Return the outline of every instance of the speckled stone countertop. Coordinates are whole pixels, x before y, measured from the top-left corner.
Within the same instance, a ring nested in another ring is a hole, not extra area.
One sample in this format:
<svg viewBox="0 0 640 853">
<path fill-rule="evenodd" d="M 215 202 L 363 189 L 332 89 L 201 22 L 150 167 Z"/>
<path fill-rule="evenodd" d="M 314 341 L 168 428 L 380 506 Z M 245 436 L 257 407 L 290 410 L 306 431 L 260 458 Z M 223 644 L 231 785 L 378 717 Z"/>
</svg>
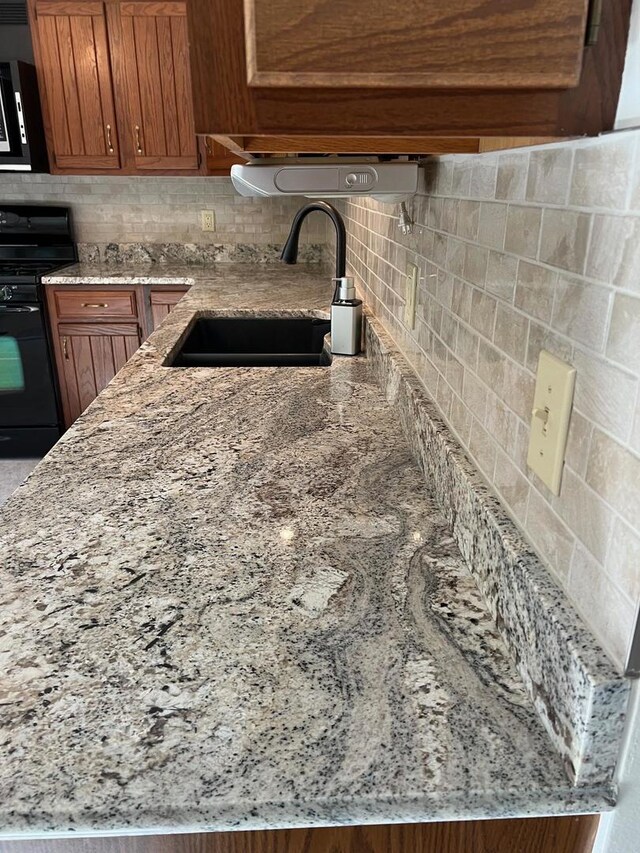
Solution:
<svg viewBox="0 0 640 853">
<path fill-rule="evenodd" d="M 197 313 L 316 313 L 327 309 L 332 287 L 327 276 L 301 268 L 228 266 L 197 273 L 198 282 L 5 506 L 0 531 L 0 737 L 0 836 L 152 832 L 395 822 L 597 811 L 611 807 L 615 792 L 609 783 L 573 787 L 429 488 L 402 434 L 397 412 L 384 398 L 367 357 L 340 358 L 325 368 L 170 368 L 162 365 Z"/>
</svg>

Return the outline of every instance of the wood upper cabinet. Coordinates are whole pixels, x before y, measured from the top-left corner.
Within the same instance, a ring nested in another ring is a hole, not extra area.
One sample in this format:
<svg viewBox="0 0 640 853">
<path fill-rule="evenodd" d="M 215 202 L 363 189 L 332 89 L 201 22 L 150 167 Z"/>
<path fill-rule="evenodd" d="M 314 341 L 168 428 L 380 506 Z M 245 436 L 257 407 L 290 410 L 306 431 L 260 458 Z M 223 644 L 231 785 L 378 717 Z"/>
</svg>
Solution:
<svg viewBox="0 0 640 853">
<path fill-rule="evenodd" d="M 134 162 L 137 169 L 194 170 L 198 169 L 198 149 L 194 126 L 188 50 L 186 2 L 120 2 L 119 9 L 122 32 L 122 60 L 126 83 L 130 135 Z"/>
<path fill-rule="evenodd" d="M 282 87 L 321 87 L 522 88 L 565 88 L 577 85 L 581 69 L 589 0 L 529 0 L 525 3 L 488 2 L 484 0 L 456 0 L 419 2 L 404 0 L 342 0 L 338 5 L 324 0 L 244 0 L 247 77 L 249 86 Z"/>
<path fill-rule="evenodd" d="M 515 3 L 492 0 L 343 0 L 339 3 L 317 0 L 188 0 L 188 14 L 196 132 L 217 137 L 306 137 L 305 144 L 315 137 L 562 137 L 598 133 L 613 126 L 624 62 L 631 0 L 531 0 Z M 252 150 L 239 143 L 238 150 Z"/>
<path fill-rule="evenodd" d="M 172 173 L 197 174 L 204 169 L 194 125 L 185 0 L 158 2 L 137 0 L 29 0 L 35 57 L 43 106 L 45 130 L 52 168 L 55 173 L 103 173 L 116 170 L 125 174 Z"/>
<path fill-rule="evenodd" d="M 38 61 L 45 126 L 48 133 L 51 161 L 56 170 L 114 170 L 121 166 L 104 6 L 103 2 L 82 2 L 62 0 L 34 0 L 31 5 L 33 39 Z"/>
</svg>

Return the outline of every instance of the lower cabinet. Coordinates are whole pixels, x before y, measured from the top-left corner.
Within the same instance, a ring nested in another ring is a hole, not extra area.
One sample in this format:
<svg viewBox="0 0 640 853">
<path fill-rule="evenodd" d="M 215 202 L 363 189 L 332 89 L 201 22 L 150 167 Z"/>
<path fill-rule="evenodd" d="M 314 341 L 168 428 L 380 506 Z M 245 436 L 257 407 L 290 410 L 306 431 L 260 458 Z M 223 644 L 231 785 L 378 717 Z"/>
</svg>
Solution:
<svg viewBox="0 0 640 853">
<path fill-rule="evenodd" d="M 166 290 L 158 288 L 152 288 L 150 292 L 150 300 L 152 324 L 152 330 L 156 329 L 173 308 L 182 298 L 187 288 L 179 289 Z"/>
<path fill-rule="evenodd" d="M 58 349 L 61 355 L 58 361 L 58 375 L 66 427 L 71 425 L 124 365 L 137 349 L 142 341 L 141 330 L 137 323 L 87 323 L 60 323 L 57 327 Z"/>
<path fill-rule="evenodd" d="M 69 427 L 75 421 L 135 352 L 146 336 L 158 326 L 189 288 L 136 286 L 122 288 L 91 286 L 86 288 L 70 285 L 48 285 L 47 290 L 48 313 L 65 425 Z"/>
</svg>

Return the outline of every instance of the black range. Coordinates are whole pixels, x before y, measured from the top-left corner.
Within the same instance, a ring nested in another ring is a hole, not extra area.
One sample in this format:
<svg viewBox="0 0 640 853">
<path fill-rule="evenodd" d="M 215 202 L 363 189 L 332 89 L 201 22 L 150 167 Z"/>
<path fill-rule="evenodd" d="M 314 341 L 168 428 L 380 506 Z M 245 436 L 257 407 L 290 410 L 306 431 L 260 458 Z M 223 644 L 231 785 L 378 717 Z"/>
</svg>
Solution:
<svg viewBox="0 0 640 853">
<path fill-rule="evenodd" d="M 0 457 L 39 456 L 47 452 L 58 439 L 62 431 L 59 400 L 53 367 L 52 354 L 45 313 L 46 306 L 41 278 L 77 260 L 76 248 L 72 238 L 69 210 L 63 207 L 4 204 L 0 201 Z"/>
</svg>

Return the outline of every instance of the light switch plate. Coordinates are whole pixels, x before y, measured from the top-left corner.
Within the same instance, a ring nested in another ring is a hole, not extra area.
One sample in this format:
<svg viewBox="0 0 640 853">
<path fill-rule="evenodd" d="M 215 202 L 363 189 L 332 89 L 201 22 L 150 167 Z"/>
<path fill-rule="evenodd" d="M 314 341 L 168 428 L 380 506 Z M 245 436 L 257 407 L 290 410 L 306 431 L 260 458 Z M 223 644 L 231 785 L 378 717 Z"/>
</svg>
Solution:
<svg viewBox="0 0 640 853">
<path fill-rule="evenodd" d="M 214 211 L 208 210 L 201 210 L 201 230 L 204 232 L 211 232 L 215 230 L 215 216 Z"/>
<path fill-rule="evenodd" d="M 410 329 L 415 328 L 416 298 L 418 279 L 418 268 L 415 264 L 409 263 L 406 267 L 405 309 L 404 316 L 405 326 Z"/>
<path fill-rule="evenodd" d="M 559 495 L 577 369 L 542 349 L 539 358 L 534 396 L 527 464 L 540 478 L 555 495 Z"/>
</svg>

